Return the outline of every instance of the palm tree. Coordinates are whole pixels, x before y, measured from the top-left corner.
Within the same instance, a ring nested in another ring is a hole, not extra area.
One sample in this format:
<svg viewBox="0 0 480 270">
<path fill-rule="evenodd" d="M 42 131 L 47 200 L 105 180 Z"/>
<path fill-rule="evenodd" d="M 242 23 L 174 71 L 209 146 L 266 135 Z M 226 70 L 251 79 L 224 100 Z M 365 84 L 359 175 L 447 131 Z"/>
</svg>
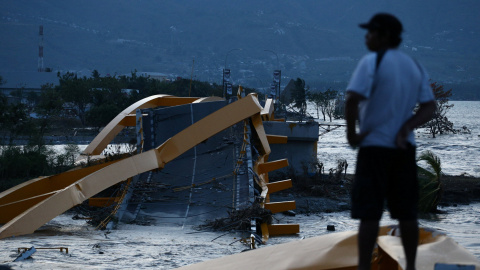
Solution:
<svg viewBox="0 0 480 270">
<path fill-rule="evenodd" d="M 430 151 L 425 151 L 417 158 L 417 162 L 422 161 L 426 162 L 427 168 L 424 168 L 417 165 L 418 170 L 419 184 L 419 193 L 420 197 L 419 202 L 419 208 L 420 212 L 431 212 L 436 210 L 442 194 L 443 192 L 443 186 L 441 180 L 442 171 L 440 158 L 434 154 Z"/>
</svg>

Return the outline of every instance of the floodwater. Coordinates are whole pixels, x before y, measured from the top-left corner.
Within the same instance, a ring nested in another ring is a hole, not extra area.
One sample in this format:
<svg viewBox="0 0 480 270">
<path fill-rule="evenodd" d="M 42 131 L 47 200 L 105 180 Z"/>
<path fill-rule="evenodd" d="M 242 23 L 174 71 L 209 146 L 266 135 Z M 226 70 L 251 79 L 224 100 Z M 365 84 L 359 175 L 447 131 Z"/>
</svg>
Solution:
<svg viewBox="0 0 480 270">
<path fill-rule="evenodd" d="M 450 103 L 455 104 L 447 114 L 447 118 L 453 123 L 455 129 L 461 129 L 465 126 L 470 132 L 470 134 L 461 133 L 453 134 L 438 135 L 434 138 L 427 134 L 424 129 L 418 129 L 416 132 L 417 147 L 418 153 L 429 150 L 439 157 L 442 163 L 442 169 L 444 174 L 451 175 L 457 175 L 466 174 L 480 178 L 480 101 L 455 101 Z M 349 147 L 345 135 L 345 128 L 341 127 L 325 134 L 319 137 L 318 148 L 318 160 L 324 164 L 326 170 L 337 167 L 337 160 L 341 159 L 345 159 L 349 165 L 348 168 L 348 173 L 354 173 L 356 155 L 356 151 Z M 334 120 L 332 123 L 328 122 L 323 122 L 323 118 L 320 113 L 321 124 L 345 124 L 345 120 Z M 312 106 L 309 106 L 309 113 L 316 118 L 316 112 Z M 324 131 L 321 126 L 320 133 Z"/>
</svg>

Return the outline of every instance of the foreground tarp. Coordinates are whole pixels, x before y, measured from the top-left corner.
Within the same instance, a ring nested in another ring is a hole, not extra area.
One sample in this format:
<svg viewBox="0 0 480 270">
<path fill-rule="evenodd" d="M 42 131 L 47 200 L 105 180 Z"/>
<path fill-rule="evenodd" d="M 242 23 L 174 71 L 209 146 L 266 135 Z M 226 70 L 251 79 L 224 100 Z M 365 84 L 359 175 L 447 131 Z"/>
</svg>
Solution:
<svg viewBox="0 0 480 270">
<path fill-rule="evenodd" d="M 204 262 L 179 268 L 181 270 L 194 270 L 207 269 L 212 270 L 219 269 L 273 269 L 277 270 L 288 269 L 318 270 L 331 269 L 356 269 L 358 257 L 357 248 L 357 231 L 349 231 L 324 235 L 307 239 L 257 249 Z M 416 265 L 418 270 L 433 270 L 435 263 L 447 263 L 452 264 L 475 265 L 476 269 L 480 270 L 480 262 L 471 254 L 448 237 L 430 230 L 422 229 L 421 231 Z M 378 252 L 384 257 L 376 257 L 372 263 L 372 269 L 403 269 L 405 261 L 399 237 L 387 235 L 395 230 L 391 227 L 382 227 L 378 243 L 382 250 Z"/>
<path fill-rule="evenodd" d="M 436 233 L 435 231 L 428 231 L 428 230 L 423 233 L 424 237 L 420 239 L 420 243 L 418 247 L 418 252 L 416 264 L 417 270 L 424 269 L 424 270 L 433 269 L 436 263 L 440 263 L 466 265 L 475 265 L 476 269 L 480 269 L 480 262 L 470 253 L 464 248 L 460 246 L 451 238 L 443 234 Z M 403 250 L 400 237 L 395 236 L 385 235 L 378 238 L 377 242 L 382 251 L 384 252 L 401 266 L 406 266 L 406 259 Z M 433 233 L 430 235 L 427 233 L 429 232 Z M 397 268 L 401 270 L 405 268 Z"/>
</svg>

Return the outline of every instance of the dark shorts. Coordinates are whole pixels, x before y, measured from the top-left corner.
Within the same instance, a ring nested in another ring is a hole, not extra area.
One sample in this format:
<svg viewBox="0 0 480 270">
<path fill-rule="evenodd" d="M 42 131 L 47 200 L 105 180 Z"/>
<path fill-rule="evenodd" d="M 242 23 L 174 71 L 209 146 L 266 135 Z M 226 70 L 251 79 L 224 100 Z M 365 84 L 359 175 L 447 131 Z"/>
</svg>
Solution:
<svg viewBox="0 0 480 270">
<path fill-rule="evenodd" d="M 397 219 L 409 220 L 417 218 L 418 198 L 419 198 L 418 187 L 417 170 L 415 156 L 416 151 L 415 147 L 411 146 L 405 150 L 377 147 L 366 147 L 360 148 L 357 159 L 356 173 L 352 190 L 352 206 L 351 217 L 358 219 L 377 220 L 381 218 L 384 208 L 384 203 L 386 200 L 388 209 L 392 218 Z"/>
</svg>

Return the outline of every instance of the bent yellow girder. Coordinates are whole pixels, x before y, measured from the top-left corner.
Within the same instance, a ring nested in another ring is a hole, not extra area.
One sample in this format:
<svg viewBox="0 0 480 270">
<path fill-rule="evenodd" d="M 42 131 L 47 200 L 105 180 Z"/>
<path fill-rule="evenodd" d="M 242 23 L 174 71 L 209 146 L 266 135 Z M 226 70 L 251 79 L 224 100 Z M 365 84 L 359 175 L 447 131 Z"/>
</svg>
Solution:
<svg viewBox="0 0 480 270">
<path fill-rule="evenodd" d="M 41 177 L 27 181 L 10 189 L 0 193 L 0 224 L 6 223 L 23 212 L 32 207 L 36 204 L 51 196 L 56 192 L 65 188 L 86 176 L 118 161 L 118 160 L 79 169 L 69 171 L 55 175 L 46 177 Z"/>
<path fill-rule="evenodd" d="M 288 166 L 288 161 L 285 159 L 268 162 L 269 155 L 271 151 L 269 143 L 287 143 L 287 136 L 266 135 L 263 125 L 263 121 L 284 121 L 284 119 L 275 119 L 274 114 L 274 106 L 273 99 L 267 99 L 265 105 L 260 114 L 255 115 L 250 118 L 252 124 L 254 128 L 251 132 L 255 132 L 257 138 L 255 147 L 258 151 L 258 157 L 254 162 L 253 171 L 256 173 L 254 178 L 261 190 L 260 198 L 256 198 L 260 203 L 261 207 L 269 210 L 273 213 L 281 212 L 296 209 L 295 201 L 278 202 L 270 203 L 270 194 L 292 187 L 292 183 L 290 179 L 269 183 L 268 172 Z M 262 239 L 265 243 L 271 236 L 300 233 L 299 224 L 274 224 L 260 223 Z M 236 95 L 241 99 L 241 93 L 243 89 L 239 86 L 239 93 Z"/>
<path fill-rule="evenodd" d="M 262 146 L 262 154 L 268 155 L 270 150 L 260 115 L 262 108 L 255 97 L 249 96 L 231 104 L 207 116 L 170 138 L 157 148 L 137 155 L 113 162 L 99 165 L 78 170 L 72 180 L 71 184 L 64 188 L 57 190 L 58 187 L 53 186 L 49 189 L 37 192 L 27 209 L 9 220 L 0 230 L 0 239 L 8 237 L 32 233 L 42 225 L 74 206 L 79 204 L 101 191 L 130 177 L 152 170 L 162 168 L 167 163 L 206 139 L 244 119 L 252 117 L 255 130 Z M 7 196 L 14 196 L 22 187 L 0 194 L 0 200 Z M 95 153 L 104 144 L 106 139 L 99 139 L 91 153 Z M 0 205 L 0 212 L 3 216 L 3 210 L 19 202 L 9 200 L 8 204 Z M 54 179 L 55 176 L 48 178 L 41 178 L 32 180 L 31 184 L 39 180 Z M 108 138 L 112 133 L 107 134 L 101 137 Z M 141 106 L 137 101 L 137 108 Z M 28 182 L 21 187 L 28 186 Z M 31 200 L 30 196 L 25 200 Z M 68 178 L 63 175 L 62 179 Z"/>
<path fill-rule="evenodd" d="M 138 109 L 151 108 L 162 106 L 173 106 L 182 105 L 194 102 L 201 102 L 223 100 L 223 99 L 216 97 L 201 98 L 195 97 L 178 97 L 167 95 L 154 95 L 138 101 L 131 105 L 116 116 L 92 141 L 82 153 L 80 157 L 90 155 L 99 155 L 105 148 L 125 126 L 129 126 L 128 116 L 133 113 Z"/>
</svg>

